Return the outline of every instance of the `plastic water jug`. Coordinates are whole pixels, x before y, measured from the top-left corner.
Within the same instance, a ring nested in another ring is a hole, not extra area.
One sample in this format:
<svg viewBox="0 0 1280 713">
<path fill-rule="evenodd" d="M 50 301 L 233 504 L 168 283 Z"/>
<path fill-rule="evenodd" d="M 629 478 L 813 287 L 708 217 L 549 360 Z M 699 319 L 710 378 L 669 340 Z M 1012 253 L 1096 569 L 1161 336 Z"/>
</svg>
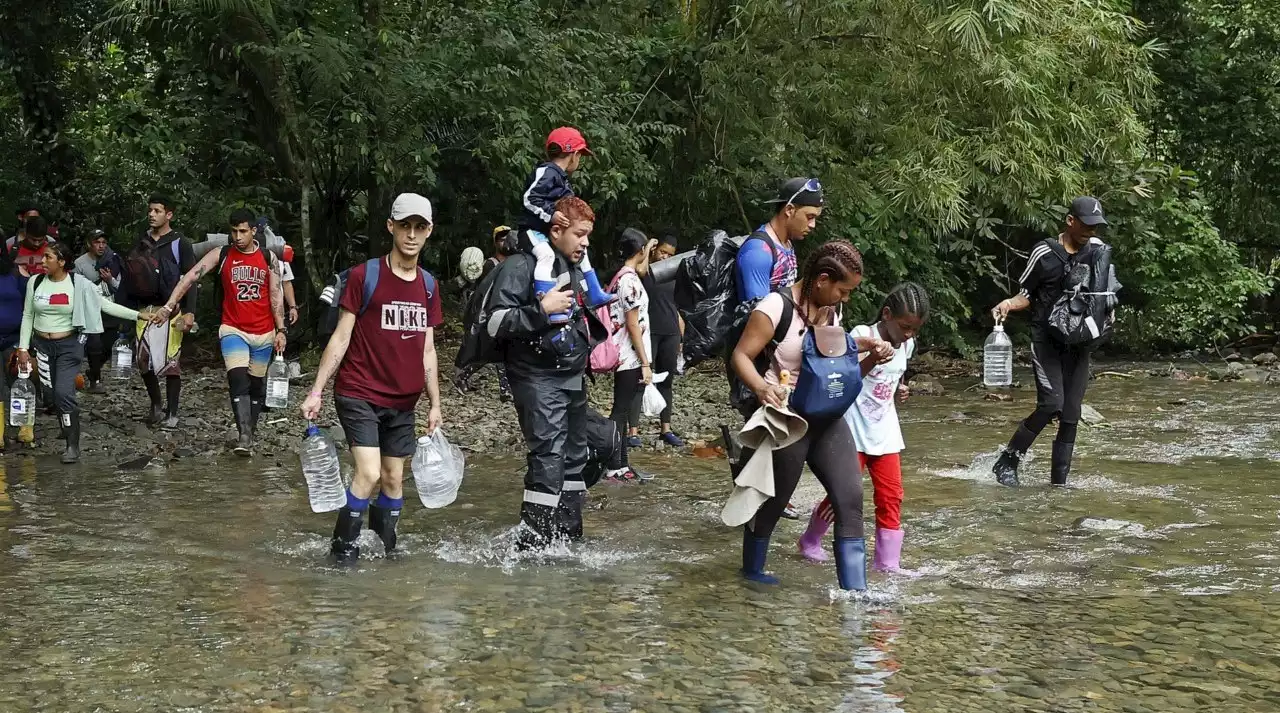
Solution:
<svg viewBox="0 0 1280 713">
<path fill-rule="evenodd" d="M 9 403 L 9 425 L 18 427 L 33 426 L 35 422 L 36 402 L 36 392 L 30 378 L 31 370 L 29 369 L 19 371 L 19 376 L 11 388 Z"/>
<path fill-rule="evenodd" d="M 311 510 L 318 513 L 338 510 L 346 504 L 345 485 L 341 474 L 340 465 L 333 441 L 313 423 L 308 424 L 300 454 L 303 474 L 307 484 Z"/>
<path fill-rule="evenodd" d="M 282 355 L 277 354 L 269 366 L 266 379 L 266 391 L 265 404 L 268 409 L 283 409 L 287 407 L 289 390 L 288 366 Z"/>
<path fill-rule="evenodd" d="M 412 462 L 412 471 L 419 498 L 424 507 L 433 509 L 445 507 L 455 500 L 461 483 L 465 466 L 465 459 L 460 449 L 448 442 L 442 430 L 438 428 L 432 435 L 419 437 L 417 447 Z"/>
<path fill-rule="evenodd" d="M 1009 337 L 1005 332 L 1002 324 L 996 324 L 993 331 L 986 340 L 984 345 L 983 378 L 986 387 L 1009 387 L 1012 383 L 1013 355 L 1013 347 Z"/>
<path fill-rule="evenodd" d="M 134 370 L 134 355 L 131 344 L 127 337 L 122 335 L 115 342 L 112 348 L 111 361 L 109 372 L 113 379 L 124 381 L 131 378 Z"/>
</svg>

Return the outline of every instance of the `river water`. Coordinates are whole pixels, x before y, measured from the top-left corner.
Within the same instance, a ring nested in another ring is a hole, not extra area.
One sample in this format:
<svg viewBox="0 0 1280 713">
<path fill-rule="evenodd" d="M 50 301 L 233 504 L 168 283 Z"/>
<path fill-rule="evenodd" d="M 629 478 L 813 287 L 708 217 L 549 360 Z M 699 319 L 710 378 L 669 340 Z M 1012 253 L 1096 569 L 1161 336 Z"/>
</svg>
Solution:
<svg viewBox="0 0 1280 713">
<path fill-rule="evenodd" d="M 946 397 L 915 399 L 904 408 L 906 564 L 925 572 L 914 580 L 873 575 L 870 593 L 851 601 L 834 591 L 834 568 L 804 563 L 793 550 L 803 522 L 781 524 L 768 562 L 783 584 L 765 589 L 738 580 L 740 536 L 717 521 L 726 481 L 724 461 L 654 457 L 637 459 L 661 476 L 649 485 L 593 488 L 585 544 L 538 561 L 513 556 L 507 534 L 518 508 L 521 461 L 475 457 L 455 505 L 427 512 L 410 497 L 400 528 L 407 557 L 386 560 L 368 532 L 361 568 L 338 572 L 323 563 L 333 516 L 310 514 L 296 465 L 256 461 L 118 472 L 88 463 L 72 468 L 9 454 L 0 477 L 0 711 L 938 711 L 1280 711 L 1280 426 L 1280 389 L 1260 385 L 1105 379 L 1092 384 L 1088 400 L 1109 419 L 1109 427 L 1082 428 L 1070 490 L 1047 487 L 1047 431 L 1017 490 L 997 487 L 986 472 L 1002 442 L 1034 401 L 1033 392 L 1017 391 L 1013 403 L 988 402 L 954 384 Z M 798 500 L 808 506 L 820 493 L 808 475 Z"/>
</svg>

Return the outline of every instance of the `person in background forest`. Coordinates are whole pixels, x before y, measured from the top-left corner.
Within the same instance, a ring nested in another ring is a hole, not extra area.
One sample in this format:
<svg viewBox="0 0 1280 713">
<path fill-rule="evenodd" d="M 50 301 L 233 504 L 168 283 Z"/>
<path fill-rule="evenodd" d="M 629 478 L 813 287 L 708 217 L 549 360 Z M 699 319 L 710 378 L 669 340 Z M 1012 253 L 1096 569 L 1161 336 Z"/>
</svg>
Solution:
<svg viewBox="0 0 1280 713">
<path fill-rule="evenodd" d="M 106 267 L 100 267 L 108 257 L 110 251 L 104 231 L 97 229 L 91 231 L 85 246 L 85 252 L 75 260 L 75 272 L 99 288 L 103 298 L 109 300 L 119 282 L 119 278 Z M 103 317 L 104 329 L 102 333 L 86 335 L 85 349 L 87 360 L 88 391 L 96 394 L 105 393 L 105 388 L 101 379 L 103 366 L 106 362 L 110 346 L 107 342 L 108 336 L 117 332 L 118 323 L 112 318 Z"/>
<path fill-rule="evenodd" d="M 30 276 L 43 273 L 45 269 L 44 256 L 51 244 L 55 242 L 48 237 L 48 231 L 49 227 L 47 221 L 38 214 L 27 219 L 20 234 L 16 238 L 13 245 L 8 248 L 10 258 L 25 275 Z"/>
<path fill-rule="evenodd" d="M 611 337 L 618 348 L 619 360 L 614 375 L 613 402 L 610 418 L 616 422 L 619 435 L 626 434 L 636 422 L 631 420 L 633 403 L 653 381 L 654 373 L 652 366 L 652 340 L 649 310 L 649 298 L 642 282 L 642 275 L 648 273 L 650 252 L 658 243 L 634 228 L 626 228 L 618 239 L 618 255 L 624 262 L 614 279 L 618 301 L 611 308 L 612 323 L 618 328 Z M 650 481 L 653 475 L 633 468 L 629 462 L 628 442 L 624 440 L 619 467 L 605 475 L 610 479 Z"/>
</svg>

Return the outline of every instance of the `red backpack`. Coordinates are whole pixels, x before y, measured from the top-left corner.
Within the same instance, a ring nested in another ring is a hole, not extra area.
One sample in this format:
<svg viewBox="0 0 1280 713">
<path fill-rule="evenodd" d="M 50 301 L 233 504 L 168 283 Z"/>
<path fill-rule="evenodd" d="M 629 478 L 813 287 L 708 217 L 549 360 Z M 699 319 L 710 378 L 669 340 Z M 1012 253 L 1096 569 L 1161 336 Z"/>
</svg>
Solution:
<svg viewBox="0 0 1280 713">
<path fill-rule="evenodd" d="M 590 353 L 589 362 L 589 368 L 594 373 L 608 373 L 616 370 L 620 362 L 620 350 L 613 337 L 623 327 L 614 323 L 611 312 L 612 305 L 597 308 L 597 317 L 608 333 L 608 337 L 594 347 Z M 608 287 L 608 292 L 614 292 L 622 276 L 628 273 L 635 274 L 635 270 L 629 267 L 623 266 L 615 275 Z"/>
</svg>

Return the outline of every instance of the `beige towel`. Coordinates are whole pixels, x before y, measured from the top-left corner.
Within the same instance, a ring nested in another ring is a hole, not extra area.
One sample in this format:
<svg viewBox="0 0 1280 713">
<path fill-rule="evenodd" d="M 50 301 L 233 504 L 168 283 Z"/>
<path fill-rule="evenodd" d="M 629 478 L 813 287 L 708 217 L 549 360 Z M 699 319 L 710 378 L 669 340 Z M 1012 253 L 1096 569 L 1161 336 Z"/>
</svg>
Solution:
<svg viewBox="0 0 1280 713">
<path fill-rule="evenodd" d="M 767 404 L 758 409 L 740 432 L 740 440 L 744 448 L 754 449 L 754 453 L 735 478 L 735 486 L 722 511 L 722 522 L 730 526 L 740 526 L 750 521 L 764 502 L 775 495 L 772 450 L 788 447 L 802 438 L 807 431 L 807 421 L 788 409 L 779 409 Z"/>
</svg>

